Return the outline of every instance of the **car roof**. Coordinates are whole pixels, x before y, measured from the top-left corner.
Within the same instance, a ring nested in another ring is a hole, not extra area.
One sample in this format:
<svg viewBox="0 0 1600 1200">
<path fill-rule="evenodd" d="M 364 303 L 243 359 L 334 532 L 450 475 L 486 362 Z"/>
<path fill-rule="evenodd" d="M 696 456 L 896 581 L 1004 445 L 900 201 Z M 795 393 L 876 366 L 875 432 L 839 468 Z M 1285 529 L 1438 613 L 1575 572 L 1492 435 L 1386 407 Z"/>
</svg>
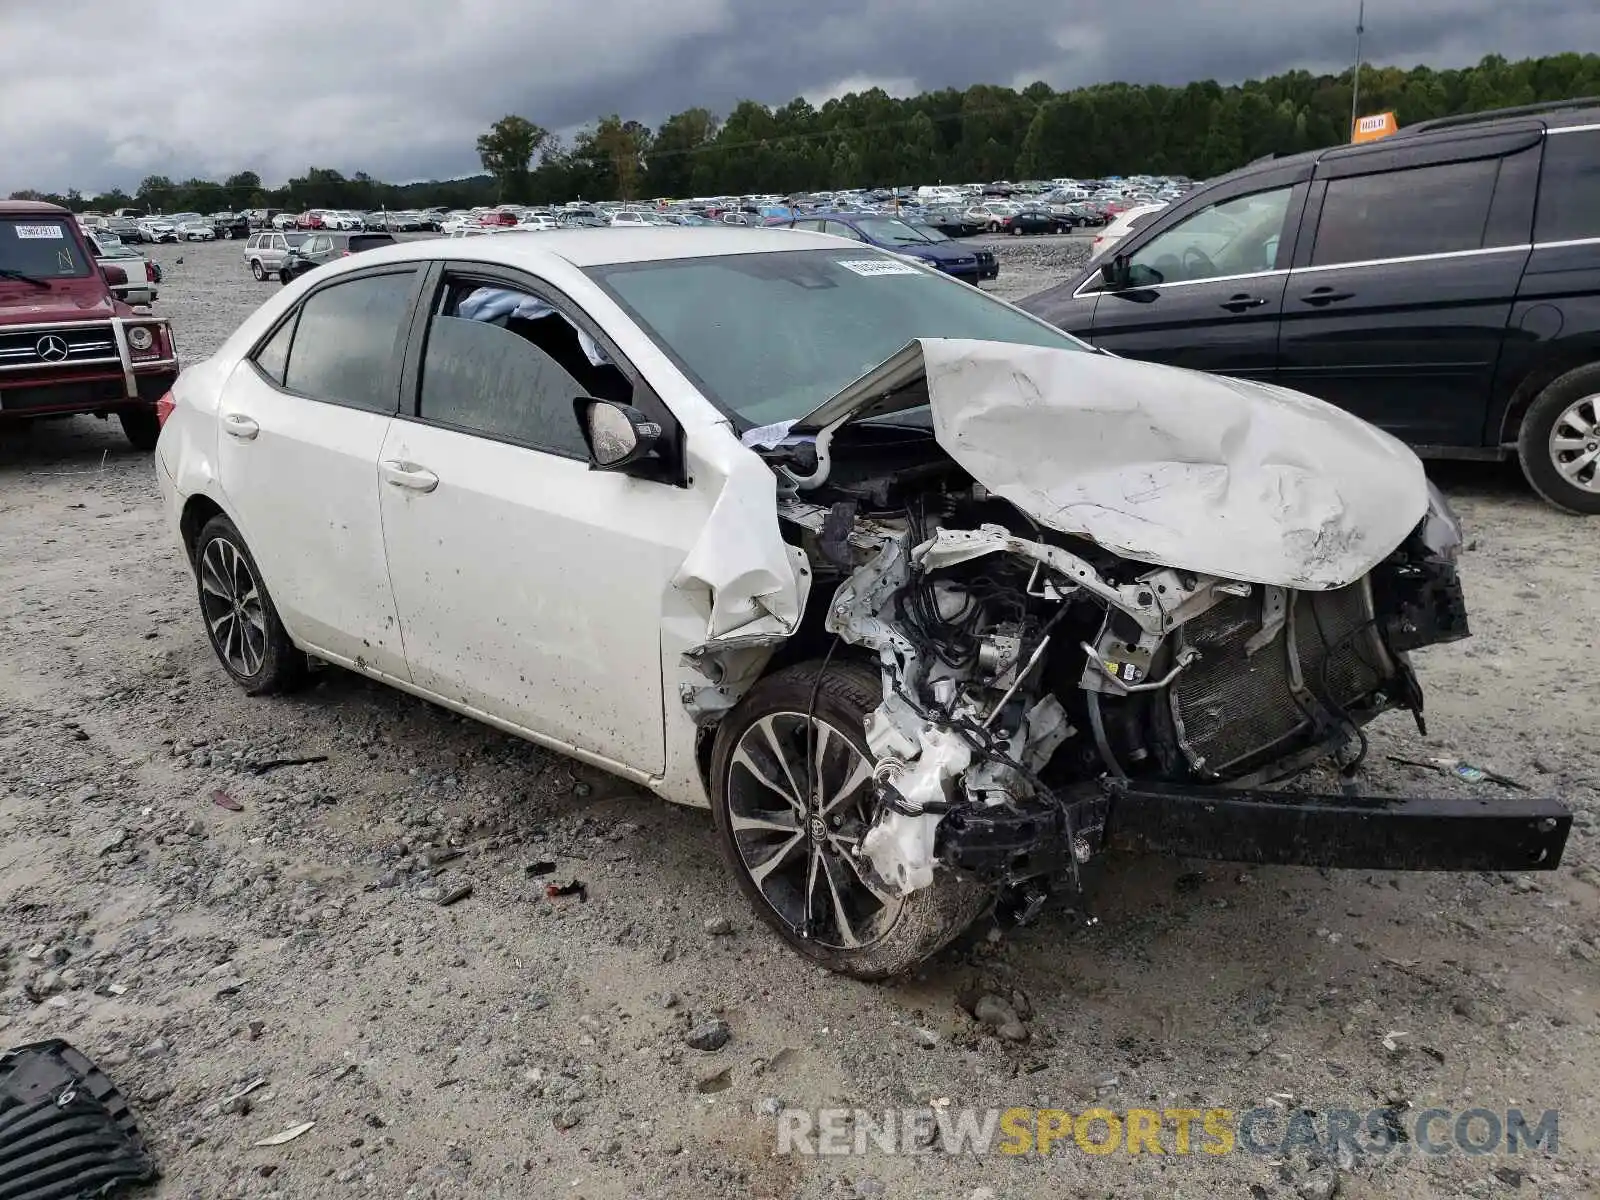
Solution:
<svg viewBox="0 0 1600 1200">
<path fill-rule="evenodd" d="M 729 255 L 771 253 L 801 249 L 839 250 L 840 238 L 793 229 L 744 226 L 720 226 L 696 228 L 652 226 L 560 229 L 535 233 L 510 229 L 496 236 L 474 239 L 470 252 L 463 249 L 461 239 L 433 238 L 403 242 L 363 253 L 361 264 L 422 259 L 448 259 L 470 253 L 474 261 L 535 268 L 555 257 L 579 268 L 627 263 Z"/>
<path fill-rule="evenodd" d="M 21 215 L 71 215 L 68 209 L 48 202 L 21 200 L 0 200 L 0 216 Z"/>
</svg>

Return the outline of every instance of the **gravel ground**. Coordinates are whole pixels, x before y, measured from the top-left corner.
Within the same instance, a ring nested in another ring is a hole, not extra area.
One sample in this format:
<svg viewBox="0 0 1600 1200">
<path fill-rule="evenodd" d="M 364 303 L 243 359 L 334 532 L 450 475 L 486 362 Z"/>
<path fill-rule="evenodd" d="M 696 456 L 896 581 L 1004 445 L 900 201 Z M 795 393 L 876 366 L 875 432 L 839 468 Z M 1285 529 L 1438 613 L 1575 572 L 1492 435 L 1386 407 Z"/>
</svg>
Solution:
<svg viewBox="0 0 1600 1200">
<path fill-rule="evenodd" d="M 1589 1197 L 1600 1189 L 1597 992 L 1600 983 L 1596 631 L 1600 626 L 1594 527 L 1542 507 L 1507 470 L 1457 469 L 1441 476 L 1470 530 L 1464 570 L 1476 637 L 1418 655 L 1433 735 L 1393 717 L 1375 726 L 1367 788 L 1467 796 L 1493 789 L 1395 767 L 1384 756 L 1458 754 L 1568 800 L 1579 815 L 1562 870 L 1530 877 L 1336 874 L 1133 859 L 1109 863 L 1093 892 L 1093 922 L 1059 908 L 1004 936 L 983 927 L 906 983 L 873 987 L 825 975 L 782 949 L 744 907 L 716 857 L 708 818 L 337 670 L 295 698 L 248 700 L 226 682 L 201 635 L 191 582 L 161 524 L 149 457 L 128 451 L 116 426 L 78 418 L 0 442 L 0 1046 L 64 1035 L 92 1056 L 128 1091 L 165 1174 L 155 1196 L 608 1197 L 1282 1197 Z M 1193 1154 L 813 1158 L 775 1155 L 778 1106 L 902 1107 L 947 1102 L 955 1106 L 1425 1108 L 1560 1109 L 1559 1150 L 1510 1157 Z M 230 243 L 157 249 L 169 275 L 158 309 L 173 317 L 185 357 L 202 356 L 277 285 L 255 285 Z M 1001 239 L 1003 295 L 1026 294 L 1083 260 L 1083 238 Z M 545 883 L 584 881 L 588 899 L 547 899 Z M 718 1020 L 731 1036 L 712 1052 L 691 1032 Z M 310 1131 L 276 1148 L 254 1143 L 307 1121 Z M 327 761 L 262 771 L 259 763 L 315 754 Z"/>
</svg>

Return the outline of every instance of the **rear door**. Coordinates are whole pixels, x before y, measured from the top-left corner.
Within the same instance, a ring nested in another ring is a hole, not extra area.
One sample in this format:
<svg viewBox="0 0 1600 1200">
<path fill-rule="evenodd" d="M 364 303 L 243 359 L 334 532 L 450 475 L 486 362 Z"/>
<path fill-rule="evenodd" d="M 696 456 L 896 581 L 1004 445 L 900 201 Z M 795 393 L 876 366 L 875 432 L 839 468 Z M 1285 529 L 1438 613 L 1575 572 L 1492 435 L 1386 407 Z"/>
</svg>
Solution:
<svg viewBox="0 0 1600 1200">
<path fill-rule="evenodd" d="M 1320 162 L 1283 308 L 1280 383 L 1330 401 L 1421 447 L 1480 447 L 1491 387 L 1510 310 L 1530 252 L 1533 197 L 1539 162 L 1539 133 L 1483 134 L 1365 153 L 1333 152 Z"/>
<path fill-rule="evenodd" d="M 260 566 L 284 624 L 301 643 L 347 665 L 362 665 L 400 679 L 408 678 L 384 549 L 379 504 L 378 457 L 397 405 L 400 364 L 418 287 L 418 273 L 408 267 L 341 277 L 310 293 L 231 374 L 219 411 L 218 471 L 228 508 Z"/>
<path fill-rule="evenodd" d="M 1170 215 L 1120 242 L 1115 253 L 1128 256 L 1128 286 L 1107 289 L 1095 273 L 1078 289 L 1085 294 L 1100 290 L 1089 338 L 1096 345 L 1119 355 L 1237 376 L 1271 378 L 1277 369 L 1278 331 L 1288 267 L 1312 169 L 1309 163 L 1249 175 L 1209 193 L 1199 205 Z"/>
</svg>

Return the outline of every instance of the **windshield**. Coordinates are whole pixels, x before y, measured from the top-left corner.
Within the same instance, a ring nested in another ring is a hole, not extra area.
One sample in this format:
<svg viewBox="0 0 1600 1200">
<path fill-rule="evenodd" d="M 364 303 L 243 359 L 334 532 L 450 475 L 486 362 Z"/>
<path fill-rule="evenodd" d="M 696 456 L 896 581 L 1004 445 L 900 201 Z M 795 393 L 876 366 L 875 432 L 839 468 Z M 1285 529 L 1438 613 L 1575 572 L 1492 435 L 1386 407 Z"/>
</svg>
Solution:
<svg viewBox="0 0 1600 1200">
<path fill-rule="evenodd" d="M 927 244 L 928 239 L 910 225 L 899 219 L 887 217 L 870 217 L 858 219 L 856 223 L 859 230 L 864 233 L 875 242 L 893 244 Z"/>
<path fill-rule="evenodd" d="M 860 245 L 836 248 L 628 263 L 589 268 L 586 273 L 613 296 L 716 405 L 756 426 L 801 417 L 918 337 L 963 338 L 1078 350 L 1086 346 L 963 283 Z"/>
<path fill-rule="evenodd" d="M 946 242 L 952 240 L 944 233 L 934 226 L 918 223 L 913 226 L 929 242 Z"/>
<path fill-rule="evenodd" d="M 87 261 L 78 241 L 71 235 L 65 218 L 46 214 L 35 217 L 0 217 L 0 278 L 22 276 L 38 279 L 79 278 L 89 275 L 91 264 Z"/>
</svg>

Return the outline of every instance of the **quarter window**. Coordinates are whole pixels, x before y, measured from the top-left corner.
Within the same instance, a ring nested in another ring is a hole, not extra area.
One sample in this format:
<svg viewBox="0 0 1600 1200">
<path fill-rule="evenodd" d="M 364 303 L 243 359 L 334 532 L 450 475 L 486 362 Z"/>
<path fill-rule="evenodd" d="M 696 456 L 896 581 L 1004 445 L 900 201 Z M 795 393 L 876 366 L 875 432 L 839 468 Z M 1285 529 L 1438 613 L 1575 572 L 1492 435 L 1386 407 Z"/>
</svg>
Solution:
<svg viewBox="0 0 1600 1200">
<path fill-rule="evenodd" d="M 1499 167 L 1499 159 L 1443 164 L 1328 181 L 1311 261 L 1317 266 L 1480 249 Z"/>
<path fill-rule="evenodd" d="M 284 385 L 285 373 L 297 314 L 291 314 L 254 355 L 254 362 L 267 377 L 280 386 Z"/>
<path fill-rule="evenodd" d="M 410 310 L 415 273 L 407 271 L 358 278 L 319 289 L 303 303 L 284 375 L 284 386 L 309 397 L 380 413 L 395 412 L 399 354 L 397 348 L 400 331 Z"/>
<path fill-rule="evenodd" d="M 1546 138 L 1535 227 L 1535 239 L 1540 242 L 1573 240 L 1600 237 L 1600 130 L 1570 133 L 1553 132 Z"/>
<path fill-rule="evenodd" d="M 574 401 L 583 395 L 632 403 L 632 385 L 595 340 L 541 297 L 519 289 L 478 281 L 450 281 L 430 322 L 422 366 L 419 415 L 426 420 L 574 458 L 588 457 L 575 412 Z"/>
<path fill-rule="evenodd" d="M 1287 187 L 1231 198 L 1199 210 L 1139 248 L 1130 256 L 1130 284 L 1136 288 L 1256 273 L 1273 270 L 1293 188 Z"/>
</svg>

